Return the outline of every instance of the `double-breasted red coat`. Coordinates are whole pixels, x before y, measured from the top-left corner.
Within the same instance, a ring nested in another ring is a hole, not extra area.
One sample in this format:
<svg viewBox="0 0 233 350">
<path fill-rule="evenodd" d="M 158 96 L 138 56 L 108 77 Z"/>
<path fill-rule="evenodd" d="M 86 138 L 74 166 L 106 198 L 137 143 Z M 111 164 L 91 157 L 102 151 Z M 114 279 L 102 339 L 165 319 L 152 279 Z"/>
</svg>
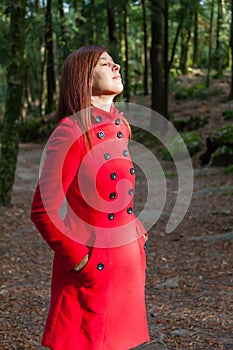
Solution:
<svg viewBox="0 0 233 350">
<path fill-rule="evenodd" d="M 134 213 L 133 204 L 135 177 L 135 171 L 128 149 L 129 129 L 120 113 L 112 106 L 110 113 L 93 107 L 91 130 L 92 148 L 87 150 L 79 125 L 76 118 L 65 118 L 54 131 L 49 140 L 39 181 L 33 199 L 31 217 L 37 228 L 54 252 L 50 307 L 43 337 L 42 344 L 54 350 L 127 350 L 149 340 L 145 304 L 145 276 L 146 262 L 144 248 L 146 232 Z M 89 253 L 89 261 L 82 271 L 76 272 L 72 269 Z M 66 213 L 62 216 L 59 211 L 65 197 L 66 199 Z"/>
</svg>

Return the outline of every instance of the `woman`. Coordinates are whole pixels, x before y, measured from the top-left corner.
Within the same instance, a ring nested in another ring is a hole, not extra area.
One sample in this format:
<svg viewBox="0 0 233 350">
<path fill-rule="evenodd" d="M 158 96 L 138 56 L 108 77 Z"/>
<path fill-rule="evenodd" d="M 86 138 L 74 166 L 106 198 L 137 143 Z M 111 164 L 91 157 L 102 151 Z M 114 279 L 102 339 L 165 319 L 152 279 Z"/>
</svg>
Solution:
<svg viewBox="0 0 233 350">
<path fill-rule="evenodd" d="M 115 64 L 105 48 L 96 46 L 85 46 L 70 55 L 64 62 L 61 80 L 60 94 L 57 111 L 60 122 L 52 134 L 48 142 L 44 163 L 32 204 L 31 218 L 39 231 L 55 253 L 53 267 L 50 308 L 42 342 L 43 345 L 53 350 L 127 350 L 149 340 L 144 296 L 146 260 L 143 248 L 147 234 L 133 212 L 133 203 L 135 172 L 128 150 L 128 140 L 130 136 L 130 128 L 125 118 L 113 105 L 114 98 L 122 92 L 123 88 L 119 65 Z M 66 215 L 64 219 L 58 214 L 65 196 L 67 203 Z"/>
</svg>

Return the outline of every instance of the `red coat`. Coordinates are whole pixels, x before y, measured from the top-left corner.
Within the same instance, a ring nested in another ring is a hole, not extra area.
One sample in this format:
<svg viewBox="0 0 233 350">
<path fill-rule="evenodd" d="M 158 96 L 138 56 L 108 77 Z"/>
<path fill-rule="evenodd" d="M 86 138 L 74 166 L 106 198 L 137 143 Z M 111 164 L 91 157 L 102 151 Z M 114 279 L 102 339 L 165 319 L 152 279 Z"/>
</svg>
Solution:
<svg viewBox="0 0 233 350">
<path fill-rule="evenodd" d="M 145 231 L 133 212 L 133 202 L 135 178 L 135 170 L 128 151 L 129 130 L 120 113 L 113 106 L 110 113 L 96 108 L 92 111 L 92 151 L 86 151 L 81 131 L 75 118 L 65 118 L 55 130 L 49 140 L 41 176 L 33 200 L 31 218 L 47 243 L 55 251 L 52 280 L 50 308 L 44 333 L 42 344 L 54 350 L 127 350 L 149 340 L 144 296 L 146 262 L 144 248 L 145 239 L 143 235 Z M 76 272 L 72 269 L 89 253 L 89 261 L 81 272 Z M 58 214 L 65 196 L 67 201 L 67 207 L 64 219 Z"/>
</svg>

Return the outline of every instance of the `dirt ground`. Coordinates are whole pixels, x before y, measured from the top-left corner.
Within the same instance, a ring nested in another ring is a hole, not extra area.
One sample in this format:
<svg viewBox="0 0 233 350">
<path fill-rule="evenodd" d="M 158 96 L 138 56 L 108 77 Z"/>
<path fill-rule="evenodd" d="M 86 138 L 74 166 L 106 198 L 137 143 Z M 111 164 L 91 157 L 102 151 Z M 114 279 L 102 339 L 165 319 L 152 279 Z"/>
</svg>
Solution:
<svg viewBox="0 0 233 350">
<path fill-rule="evenodd" d="M 223 168 L 204 167 L 200 165 L 197 156 L 193 159 L 194 173 L 194 192 L 189 210 L 180 225 L 171 233 L 165 233 L 165 226 L 176 197 L 177 177 L 172 175 L 175 171 L 174 166 L 167 162 L 162 162 L 162 166 L 172 176 L 168 176 L 168 194 L 164 213 L 149 233 L 150 238 L 146 246 L 147 260 L 146 300 L 151 341 L 136 349 L 177 349 L 186 350 L 190 349 L 205 350 L 209 349 L 226 350 L 233 350 L 233 208 L 233 176 L 223 174 Z M 17 349 L 43 350 L 40 341 L 48 309 L 52 258 L 52 253 L 36 231 L 29 218 L 32 196 L 38 176 L 39 162 L 43 148 L 43 144 L 21 144 L 15 183 L 13 191 L 11 208 L 0 208 L 0 249 L 1 259 L 0 292 L 0 346 L 2 350 Z M 210 123 L 199 131 L 202 136 L 208 135 L 214 126 L 222 124 L 221 110 L 229 109 L 229 103 L 217 97 L 205 101 L 186 101 L 182 104 L 173 102 L 170 107 L 175 117 L 181 114 L 188 116 L 198 111 L 211 117 Z M 143 201 L 143 192 L 136 197 L 139 203 Z M 139 175 L 137 185 L 142 180 Z"/>
</svg>

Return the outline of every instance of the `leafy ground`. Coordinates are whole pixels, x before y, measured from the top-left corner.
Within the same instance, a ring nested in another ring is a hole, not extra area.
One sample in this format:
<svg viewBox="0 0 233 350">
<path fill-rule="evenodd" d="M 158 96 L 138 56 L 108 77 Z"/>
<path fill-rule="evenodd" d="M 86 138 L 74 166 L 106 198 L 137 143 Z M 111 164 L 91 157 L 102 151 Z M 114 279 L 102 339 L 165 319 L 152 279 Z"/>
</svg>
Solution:
<svg viewBox="0 0 233 350">
<path fill-rule="evenodd" d="M 201 167 L 197 156 L 193 160 L 195 180 L 193 196 L 190 207 L 185 218 L 176 230 L 169 234 L 165 233 L 165 226 L 176 197 L 177 181 L 173 165 L 167 162 L 161 162 L 168 175 L 168 195 L 164 214 L 150 231 L 150 238 L 147 244 L 147 274 L 146 297 L 151 341 L 136 349 L 180 349 L 184 350 L 199 349 L 233 350 L 233 212 L 233 176 L 223 174 L 223 168 Z M 49 304 L 49 295 L 52 254 L 31 223 L 29 218 L 32 195 L 38 174 L 38 166 L 43 148 L 42 144 L 21 144 L 20 152 L 11 208 L 0 208 L 0 243 L 1 264 L 0 297 L 0 346 L 2 350 L 14 349 L 19 350 L 28 349 L 42 350 L 40 340 Z M 223 123 L 221 114 L 223 110 L 232 108 L 231 102 L 224 102 L 223 98 L 227 87 L 226 81 L 215 81 L 215 88 L 220 88 L 221 92 L 206 99 L 195 99 L 178 102 L 172 99 L 170 111 L 175 118 L 199 113 L 211 117 L 208 125 L 198 131 L 203 138 L 209 134 L 213 128 Z M 138 198 L 139 208 L 144 199 L 139 189 Z M 180 81 L 186 85 L 195 78 L 189 77 L 190 81 Z M 138 182 L 143 181 L 139 174 Z"/>
</svg>

